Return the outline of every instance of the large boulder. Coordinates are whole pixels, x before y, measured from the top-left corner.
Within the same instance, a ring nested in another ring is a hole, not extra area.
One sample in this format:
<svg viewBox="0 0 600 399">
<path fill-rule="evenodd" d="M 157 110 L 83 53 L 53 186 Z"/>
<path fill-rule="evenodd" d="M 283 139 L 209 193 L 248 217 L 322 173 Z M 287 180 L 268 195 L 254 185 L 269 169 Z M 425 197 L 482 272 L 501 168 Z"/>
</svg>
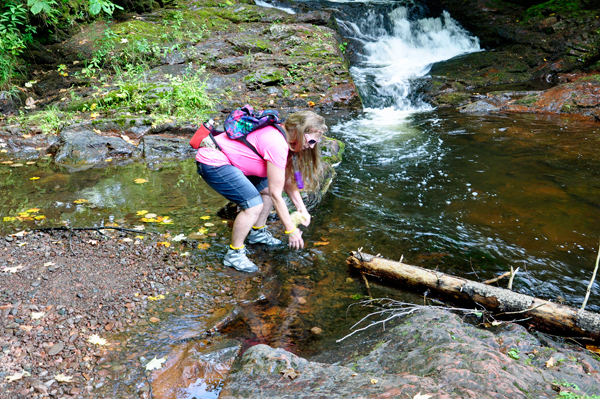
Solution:
<svg viewBox="0 0 600 399">
<path fill-rule="evenodd" d="M 235 363 L 219 397 L 229 399 L 250 397 L 291 398 L 403 397 L 414 398 L 418 394 L 439 398 L 493 398 L 497 399 L 554 398 L 557 391 L 575 391 L 575 386 L 587 395 L 600 394 L 600 361 L 582 348 L 564 345 L 530 333 L 524 328 L 513 323 L 487 330 L 465 323 L 459 316 L 440 309 L 424 309 L 398 321 L 395 326 L 387 324 L 385 329 L 375 327 L 356 337 L 350 337 L 348 343 L 324 352 L 309 361 L 284 350 L 261 345 L 253 346 Z"/>
</svg>

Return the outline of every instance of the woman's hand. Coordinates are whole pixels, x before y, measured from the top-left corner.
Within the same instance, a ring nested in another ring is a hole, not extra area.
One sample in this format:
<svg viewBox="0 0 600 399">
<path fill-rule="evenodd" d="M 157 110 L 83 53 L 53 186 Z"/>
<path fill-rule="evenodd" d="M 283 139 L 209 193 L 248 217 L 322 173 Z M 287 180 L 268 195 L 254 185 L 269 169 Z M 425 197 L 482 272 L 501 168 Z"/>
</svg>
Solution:
<svg viewBox="0 0 600 399">
<path fill-rule="evenodd" d="M 309 226 L 309 225 L 311 221 L 311 216 L 308 212 L 308 211 L 305 210 L 300 212 L 304 217 L 304 220 L 300 223 L 305 226 Z"/>
<path fill-rule="evenodd" d="M 293 249 L 300 249 L 304 248 L 304 242 L 302 238 L 302 233 L 303 233 L 300 229 L 296 228 L 295 229 L 288 237 L 289 243 L 289 247 Z"/>
</svg>

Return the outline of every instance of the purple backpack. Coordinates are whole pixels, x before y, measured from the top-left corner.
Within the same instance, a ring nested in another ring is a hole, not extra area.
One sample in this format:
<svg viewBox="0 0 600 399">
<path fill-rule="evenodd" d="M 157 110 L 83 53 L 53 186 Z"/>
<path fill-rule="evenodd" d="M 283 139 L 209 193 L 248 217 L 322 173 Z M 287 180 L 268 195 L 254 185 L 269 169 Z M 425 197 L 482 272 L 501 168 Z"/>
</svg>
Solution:
<svg viewBox="0 0 600 399">
<path fill-rule="evenodd" d="M 280 125 L 283 121 L 278 119 L 278 111 L 275 110 L 255 111 L 251 105 L 245 105 L 242 107 L 232 111 L 224 121 L 225 132 L 229 138 L 241 141 L 263 159 L 263 157 L 252 144 L 247 141 L 246 136 L 254 131 L 267 126 L 272 126 L 278 129 L 283 136 L 286 137 L 285 131 Z"/>
</svg>

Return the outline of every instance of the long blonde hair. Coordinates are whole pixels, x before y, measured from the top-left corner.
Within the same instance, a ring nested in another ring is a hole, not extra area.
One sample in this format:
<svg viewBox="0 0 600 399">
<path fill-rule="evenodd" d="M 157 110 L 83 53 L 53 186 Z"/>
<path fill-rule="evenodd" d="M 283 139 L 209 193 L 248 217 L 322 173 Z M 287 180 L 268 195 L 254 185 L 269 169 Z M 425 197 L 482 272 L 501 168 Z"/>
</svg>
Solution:
<svg viewBox="0 0 600 399">
<path fill-rule="evenodd" d="M 285 174 L 286 180 L 289 179 L 294 183 L 294 163 L 291 157 L 295 157 L 296 164 L 303 177 L 305 188 L 309 191 L 314 191 L 318 189 L 321 166 L 320 143 L 318 143 L 312 148 L 309 147 L 305 149 L 307 145 L 305 134 L 315 135 L 317 139 L 322 137 L 328 130 L 323 117 L 311 111 L 301 111 L 290 115 L 284 123 L 284 127 L 287 134 L 287 140 L 291 150 L 288 153 L 288 157 Z"/>
</svg>

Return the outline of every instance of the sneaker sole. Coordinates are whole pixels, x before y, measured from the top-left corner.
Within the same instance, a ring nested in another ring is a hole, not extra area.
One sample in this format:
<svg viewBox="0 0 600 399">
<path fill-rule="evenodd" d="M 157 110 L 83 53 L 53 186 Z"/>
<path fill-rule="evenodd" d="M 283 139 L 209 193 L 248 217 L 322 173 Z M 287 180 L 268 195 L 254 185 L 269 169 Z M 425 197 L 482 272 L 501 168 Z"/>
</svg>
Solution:
<svg viewBox="0 0 600 399">
<path fill-rule="evenodd" d="M 251 273 L 256 272 L 260 269 L 259 268 L 255 266 L 257 268 L 254 270 L 245 270 L 237 268 L 236 266 L 228 262 L 224 262 L 224 264 L 225 266 L 233 268 L 238 271 L 242 272 Z"/>
</svg>

